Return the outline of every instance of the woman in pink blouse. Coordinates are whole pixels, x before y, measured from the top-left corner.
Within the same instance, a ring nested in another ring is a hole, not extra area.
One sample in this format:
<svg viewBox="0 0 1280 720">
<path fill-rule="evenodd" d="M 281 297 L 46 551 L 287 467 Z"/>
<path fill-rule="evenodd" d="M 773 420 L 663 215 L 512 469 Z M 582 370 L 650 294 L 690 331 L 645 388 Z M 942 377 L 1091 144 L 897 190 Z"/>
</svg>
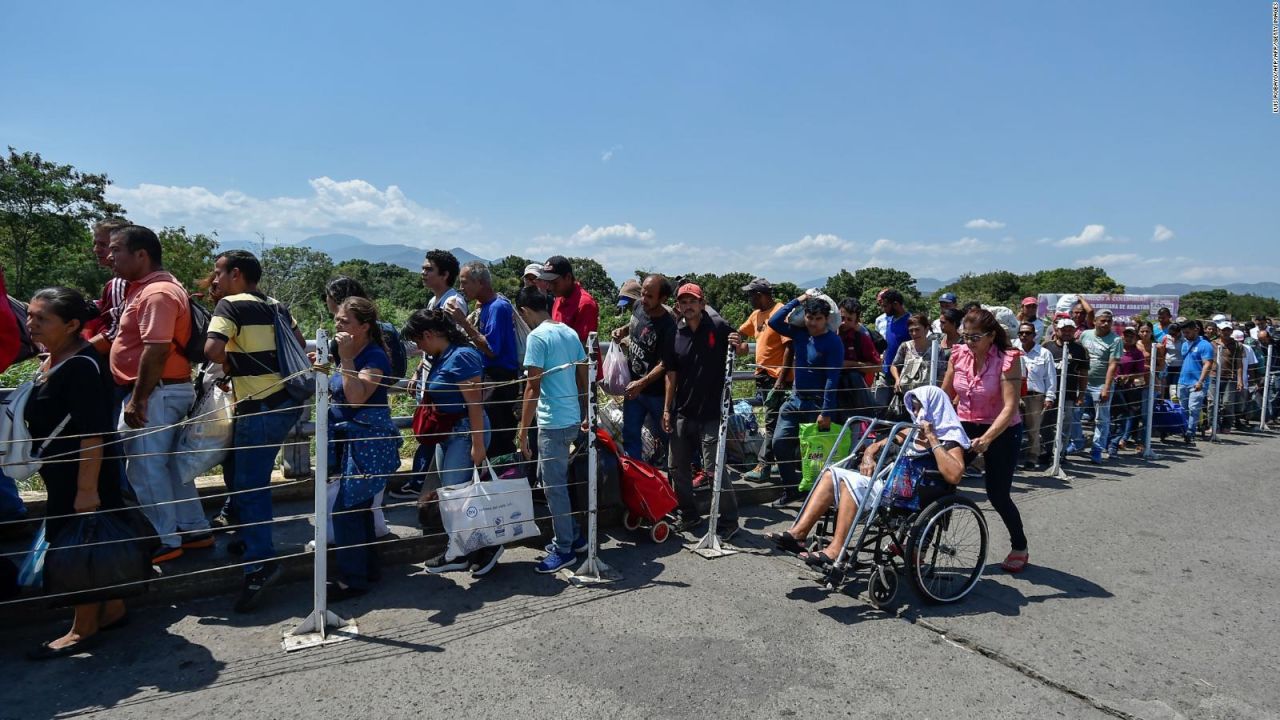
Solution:
<svg viewBox="0 0 1280 720">
<path fill-rule="evenodd" d="M 961 339 L 964 343 L 953 348 L 942 387 L 955 404 L 959 418 L 972 441 L 972 450 L 985 456 L 984 480 L 988 499 L 1001 517 L 1011 537 L 1011 551 L 1000 567 L 1014 574 L 1025 569 L 1029 559 L 1021 518 L 1010 493 L 1023 433 L 1022 423 L 1018 408 L 1022 381 L 1020 354 L 1011 344 L 1006 331 L 990 311 L 977 307 L 964 317 Z"/>
</svg>

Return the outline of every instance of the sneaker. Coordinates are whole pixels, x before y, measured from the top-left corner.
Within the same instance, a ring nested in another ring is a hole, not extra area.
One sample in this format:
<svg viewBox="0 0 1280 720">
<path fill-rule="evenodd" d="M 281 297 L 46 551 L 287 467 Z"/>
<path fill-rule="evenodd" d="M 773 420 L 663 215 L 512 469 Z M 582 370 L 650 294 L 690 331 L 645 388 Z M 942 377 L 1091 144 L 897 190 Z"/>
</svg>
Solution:
<svg viewBox="0 0 1280 720">
<path fill-rule="evenodd" d="M 535 571 L 539 573 L 546 574 L 554 573 L 576 562 L 576 556 L 572 553 L 567 553 L 563 554 L 554 552 L 546 555 L 535 567 Z"/>
<path fill-rule="evenodd" d="M 410 481 L 398 488 L 386 491 L 386 496 L 395 500 L 417 500 L 421 493 L 423 486 L 422 481 Z"/>
<path fill-rule="evenodd" d="M 427 572 L 433 574 L 439 574 L 466 570 L 470 567 L 469 556 L 463 556 L 450 560 L 446 559 L 447 551 L 427 560 L 424 565 Z"/>
<path fill-rule="evenodd" d="M 173 560 L 182 556 L 184 552 L 182 546 L 166 546 L 162 545 L 154 551 L 151 561 L 153 565 L 155 565 Z"/>
<path fill-rule="evenodd" d="M 261 569 L 245 575 L 242 591 L 234 606 L 234 611 L 238 613 L 246 613 L 252 611 L 260 602 L 264 591 L 279 580 L 282 574 L 281 566 L 274 562 L 267 562 Z"/>
<path fill-rule="evenodd" d="M 187 534 L 180 546 L 183 550 L 191 549 L 205 549 L 212 548 L 215 543 L 214 536 L 212 531 L 205 531 Z"/>
<path fill-rule="evenodd" d="M 800 496 L 799 492 L 790 488 L 785 488 L 780 496 L 769 503 L 769 507 L 774 508 L 784 508 L 794 503 Z"/>
<path fill-rule="evenodd" d="M 1090 458 L 1091 463 L 1096 464 L 1102 464 L 1103 459 L 1101 449 L 1096 448 L 1092 450 L 1091 449 Z"/>
<path fill-rule="evenodd" d="M 1072 442 L 1064 449 L 1064 454 L 1074 454 L 1079 453 L 1083 450 L 1082 446 Z"/>
<path fill-rule="evenodd" d="M 697 471 L 692 478 L 692 487 L 696 490 L 702 490 L 710 488 L 710 481 L 713 479 L 704 472 L 706 471 Z"/>
<path fill-rule="evenodd" d="M 767 473 L 767 467 L 762 464 L 757 464 L 753 469 L 743 474 L 741 479 L 756 482 L 761 481 Z"/>
<path fill-rule="evenodd" d="M 230 530 L 233 523 L 232 519 L 224 512 L 219 512 L 215 517 L 210 520 L 211 532 L 222 532 Z"/>
<path fill-rule="evenodd" d="M 670 523 L 671 531 L 677 533 L 684 533 L 698 526 L 701 522 L 701 518 L 694 516 L 690 516 L 686 518 L 682 513 L 674 521 Z"/>
<path fill-rule="evenodd" d="M 588 552 L 588 539 L 585 533 L 580 532 L 572 543 L 571 548 L 575 554 L 583 554 Z"/>
<path fill-rule="evenodd" d="M 468 566 L 470 570 L 471 577 L 476 578 L 481 577 L 487 574 L 494 568 L 505 549 L 501 544 L 497 546 L 483 548 L 468 556 L 470 561 Z"/>
</svg>

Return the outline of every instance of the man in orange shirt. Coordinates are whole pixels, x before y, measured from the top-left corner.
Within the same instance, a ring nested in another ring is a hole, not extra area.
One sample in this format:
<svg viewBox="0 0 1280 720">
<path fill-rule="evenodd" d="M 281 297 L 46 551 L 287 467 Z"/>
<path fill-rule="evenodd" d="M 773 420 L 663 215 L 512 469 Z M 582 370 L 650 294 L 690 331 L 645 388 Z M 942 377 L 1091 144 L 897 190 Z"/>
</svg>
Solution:
<svg viewBox="0 0 1280 720">
<path fill-rule="evenodd" d="M 186 290 L 162 266 L 161 244 L 153 230 L 132 224 L 112 231 L 108 249 L 115 273 L 129 283 L 116 337 L 110 347 L 110 370 L 125 397 L 121 416 L 127 479 L 163 543 L 153 556 L 153 562 L 164 562 L 182 556 L 184 549 L 213 547 L 213 537 L 193 485 L 185 485 L 173 465 L 182 422 L 194 402 L 190 363 L 182 354 L 193 328 Z"/>
<path fill-rule="evenodd" d="M 744 475 L 744 479 L 768 482 L 770 475 L 770 466 L 774 461 L 772 450 L 772 438 L 778 419 L 780 407 L 786 399 L 792 372 L 792 349 L 790 339 L 772 330 L 767 323 L 769 317 L 782 305 L 774 300 L 772 284 L 766 279 L 759 276 L 743 287 L 753 311 L 730 340 L 736 345 L 738 354 L 747 354 L 746 338 L 755 338 L 756 365 L 754 379 L 757 387 L 757 397 L 765 407 L 765 426 L 757 466 Z"/>
</svg>

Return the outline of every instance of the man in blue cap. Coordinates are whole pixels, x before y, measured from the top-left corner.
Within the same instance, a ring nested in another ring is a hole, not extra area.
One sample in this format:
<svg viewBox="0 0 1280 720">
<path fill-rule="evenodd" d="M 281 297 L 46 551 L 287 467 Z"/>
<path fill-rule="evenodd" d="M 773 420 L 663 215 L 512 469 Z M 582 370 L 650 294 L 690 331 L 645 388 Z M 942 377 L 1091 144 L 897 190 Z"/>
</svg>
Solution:
<svg viewBox="0 0 1280 720">
<path fill-rule="evenodd" d="M 940 325 L 942 313 L 948 309 L 955 308 L 958 300 L 957 296 L 951 292 L 946 292 L 941 295 L 938 300 L 939 309 L 938 318 L 933 321 L 931 330 L 935 334 L 941 334 L 942 330 Z"/>
</svg>

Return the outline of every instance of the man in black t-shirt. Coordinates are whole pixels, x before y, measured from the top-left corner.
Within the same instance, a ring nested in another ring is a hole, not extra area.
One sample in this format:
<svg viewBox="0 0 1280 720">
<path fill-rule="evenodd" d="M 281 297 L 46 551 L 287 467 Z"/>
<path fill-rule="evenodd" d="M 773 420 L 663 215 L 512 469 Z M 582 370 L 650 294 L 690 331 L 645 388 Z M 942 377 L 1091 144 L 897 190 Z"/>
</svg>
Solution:
<svg viewBox="0 0 1280 720">
<path fill-rule="evenodd" d="M 693 491 L 692 463 L 700 450 L 701 466 L 709 473 L 714 472 L 725 375 L 726 356 L 730 349 L 729 335 L 734 331 L 722 318 L 707 312 L 701 289 L 696 284 L 686 283 L 677 290 L 676 312 L 681 316 L 674 340 L 663 359 L 666 375 L 663 427 L 670 435 L 670 476 L 678 497 L 681 516 L 677 531 L 688 530 L 701 521 Z M 737 503 L 727 472 L 722 479 L 721 513 L 716 530 L 721 539 L 728 540 L 738 529 Z"/>
<path fill-rule="evenodd" d="M 642 428 L 647 421 L 659 440 L 659 448 L 654 457 L 657 465 L 665 465 L 665 455 L 661 452 L 667 444 L 667 433 L 663 431 L 661 422 L 665 389 L 662 356 L 674 341 L 676 330 L 675 320 L 665 303 L 671 293 L 670 284 L 664 276 L 655 274 L 647 276 L 642 284 L 640 301 L 634 308 L 628 325 L 613 332 L 613 342 L 620 342 L 623 337 L 628 337 L 627 354 L 631 380 L 626 389 L 623 407 L 623 448 L 628 456 L 644 460 Z"/>
<path fill-rule="evenodd" d="M 1087 385 L 1087 376 L 1090 363 L 1088 352 L 1076 339 L 1076 324 L 1071 318 L 1059 318 L 1053 336 L 1041 345 L 1054 357 L 1056 372 L 1060 373 L 1064 349 L 1070 357 L 1065 398 L 1062 409 L 1063 415 L 1069 425 L 1062 441 L 1070 441 L 1063 454 L 1077 452 L 1084 448 L 1083 430 L 1079 423 L 1073 421 L 1075 407 L 1082 401 Z M 1056 432 L 1057 412 L 1047 414 L 1041 427 L 1043 446 L 1051 453 Z"/>
</svg>

